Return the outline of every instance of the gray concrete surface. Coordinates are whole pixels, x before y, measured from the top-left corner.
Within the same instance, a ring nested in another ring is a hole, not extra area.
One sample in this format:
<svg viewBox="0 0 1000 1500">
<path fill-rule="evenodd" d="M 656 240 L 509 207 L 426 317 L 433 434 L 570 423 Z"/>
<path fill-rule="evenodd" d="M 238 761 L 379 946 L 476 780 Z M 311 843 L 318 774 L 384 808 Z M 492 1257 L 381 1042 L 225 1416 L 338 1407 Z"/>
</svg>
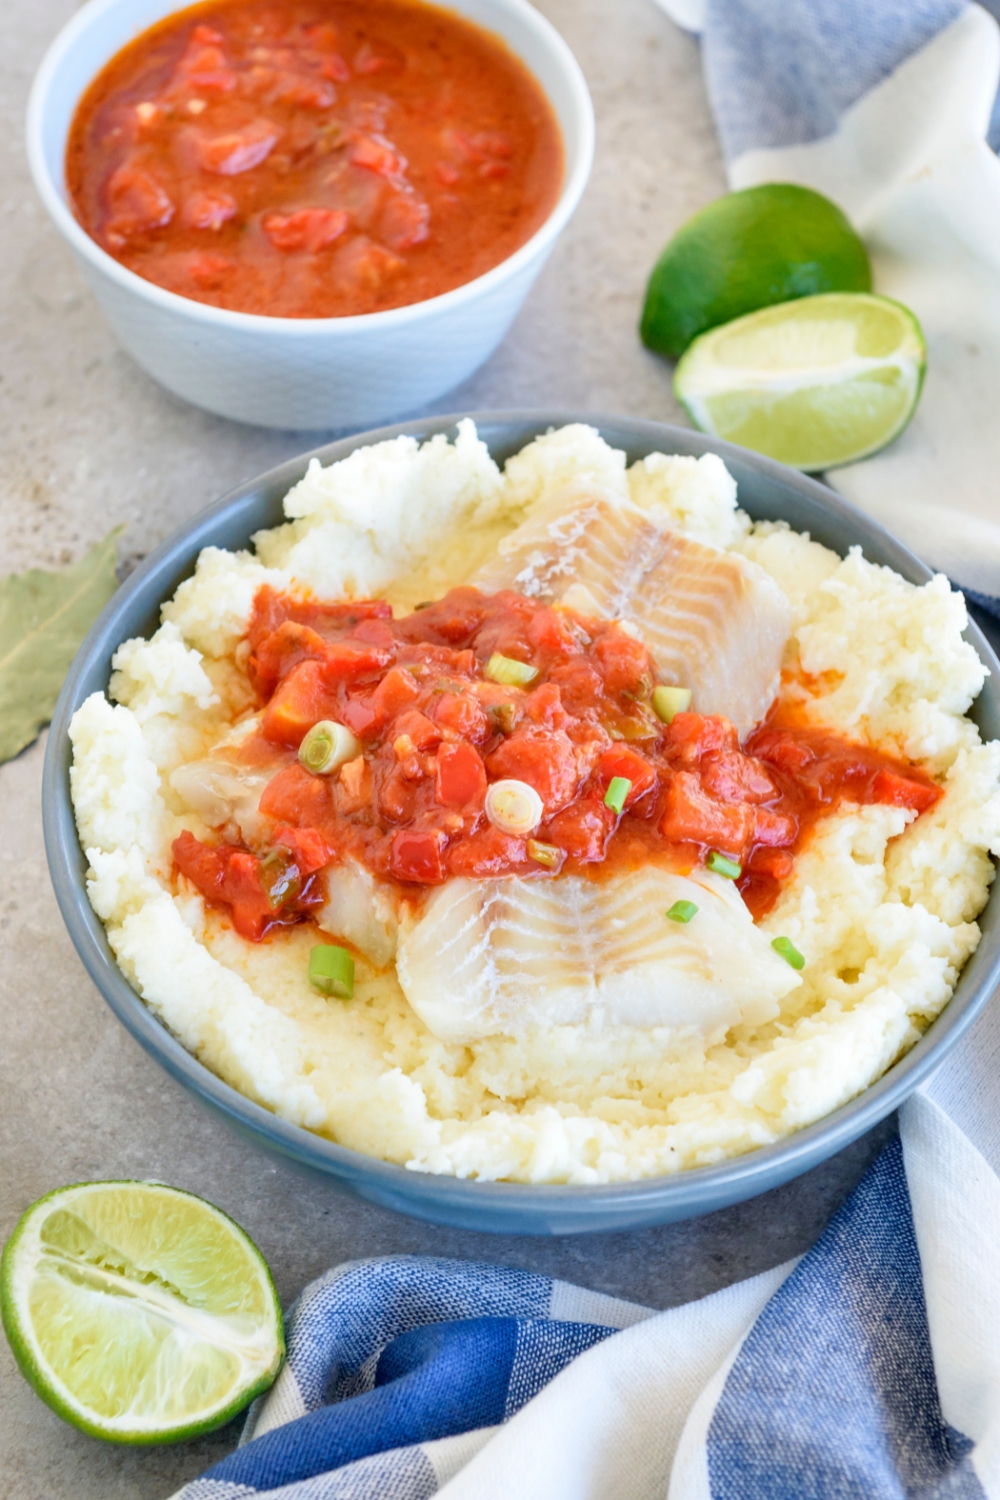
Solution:
<svg viewBox="0 0 1000 1500">
<path fill-rule="evenodd" d="M 90 1178 L 150 1175 L 206 1195 L 243 1223 L 268 1257 L 285 1303 L 315 1274 L 346 1257 L 396 1252 L 447 1254 L 540 1269 L 655 1306 L 674 1305 L 771 1266 L 810 1246 L 893 1127 L 890 1123 L 836 1159 L 778 1192 L 699 1221 L 636 1234 L 537 1241 L 438 1230 L 354 1202 L 241 1142 L 187 1097 L 127 1036 L 90 985 L 65 934 L 51 891 L 43 855 L 39 810 L 42 743 L 0 769 L 0 1240 L 30 1202 L 59 1184 Z M 22 117 L 30 79 L 48 41 L 73 10 L 72 0 L 6 0 L 0 83 L 3 146 L 0 157 L 0 570 L 67 563 L 118 522 L 125 522 L 124 561 L 134 562 L 192 513 L 241 480 L 310 445 L 307 436 L 249 430 L 206 416 L 163 393 L 116 346 L 71 259 L 34 197 L 22 149 Z M 540 7 L 564 33 L 588 74 L 598 119 L 597 161 L 584 202 L 508 339 L 488 365 L 435 409 L 560 405 L 678 420 L 667 366 L 643 351 L 634 332 L 645 278 L 659 249 L 679 222 L 725 188 L 694 43 L 676 31 L 649 0 L 541 0 Z M 234 1429 L 176 1449 L 117 1450 L 75 1433 L 58 1421 L 21 1380 L 0 1338 L 0 1496 L 13 1500 L 158 1500 L 222 1455 L 235 1441 Z"/>
</svg>

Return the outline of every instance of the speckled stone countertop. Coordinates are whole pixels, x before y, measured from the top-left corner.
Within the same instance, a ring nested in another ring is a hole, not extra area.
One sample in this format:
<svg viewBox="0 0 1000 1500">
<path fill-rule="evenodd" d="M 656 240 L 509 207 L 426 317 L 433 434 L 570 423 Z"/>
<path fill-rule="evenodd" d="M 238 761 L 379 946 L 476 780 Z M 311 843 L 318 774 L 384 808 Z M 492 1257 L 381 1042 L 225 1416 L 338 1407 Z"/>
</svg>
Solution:
<svg viewBox="0 0 1000 1500">
<path fill-rule="evenodd" d="M 424 1253 L 493 1260 L 552 1273 L 660 1308 L 687 1301 L 808 1249 L 893 1127 L 891 1122 L 832 1161 L 777 1192 L 698 1221 L 632 1234 L 535 1240 L 436 1229 L 354 1201 L 244 1143 L 171 1081 L 121 1028 L 86 977 L 66 935 L 52 895 L 42 847 L 40 801 L 43 742 L 0 769 L 0 812 L 4 876 L 0 888 L 0 1240 L 31 1201 L 58 1185 L 92 1177 L 156 1177 L 203 1194 L 240 1220 L 267 1255 L 286 1305 L 309 1279 L 344 1258 L 383 1253 Z M 8 0 L 0 77 L 3 147 L 0 164 L 0 570 L 66 564 L 117 523 L 126 523 L 123 558 L 127 568 L 188 517 L 240 481 L 329 436 L 263 432 L 209 417 L 161 391 L 118 349 L 70 256 L 35 197 L 24 158 L 22 121 L 30 79 L 49 40 L 74 10 L 72 0 Z M 435 406 L 440 411 L 509 407 L 559 407 L 680 421 L 667 366 L 642 349 L 635 332 L 645 277 L 662 244 L 689 214 L 724 190 L 725 183 L 694 41 L 678 32 L 648 0 L 539 0 L 583 64 L 597 113 L 597 157 L 585 199 L 505 342 L 482 371 Z M 0 1342 L 0 1492 L 9 1500 L 159 1500 L 222 1455 L 236 1441 L 236 1426 L 194 1444 L 151 1450 L 115 1449 L 73 1432 L 44 1407 L 18 1375 L 5 1342 Z"/>
</svg>

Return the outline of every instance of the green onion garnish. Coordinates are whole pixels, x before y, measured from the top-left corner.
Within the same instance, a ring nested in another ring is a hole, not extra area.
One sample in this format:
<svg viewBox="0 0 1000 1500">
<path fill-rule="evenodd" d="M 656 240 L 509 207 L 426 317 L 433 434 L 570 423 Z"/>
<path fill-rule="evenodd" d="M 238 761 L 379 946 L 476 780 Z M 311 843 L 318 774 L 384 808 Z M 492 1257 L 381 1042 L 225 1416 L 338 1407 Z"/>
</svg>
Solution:
<svg viewBox="0 0 1000 1500">
<path fill-rule="evenodd" d="M 517 660 L 505 656 L 498 652 L 493 652 L 484 669 L 485 676 L 495 682 L 507 685 L 528 686 L 539 676 L 539 669 Z"/>
<path fill-rule="evenodd" d="M 666 724 L 670 724 L 676 714 L 687 711 L 691 704 L 692 694 L 690 689 L 668 686 L 658 686 L 652 691 L 651 701 L 653 709 L 659 719 Z"/>
<path fill-rule="evenodd" d="M 339 998 L 350 999 L 354 994 L 354 959 L 344 947 L 321 943 L 312 947 L 310 952 L 308 977 L 312 985 L 325 994 Z"/>
<path fill-rule="evenodd" d="M 625 801 L 632 787 L 632 781 L 626 777 L 615 776 L 610 781 L 604 799 L 604 804 L 616 814 L 622 814 Z"/>
<path fill-rule="evenodd" d="M 289 851 L 281 847 L 276 847 L 261 859 L 262 883 L 271 909 L 276 911 L 297 896 L 301 888 L 300 872 Z"/>
<path fill-rule="evenodd" d="M 488 716 L 494 730 L 503 734 L 510 734 L 516 726 L 516 713 L 515 706 L 510 702 L 490 706 L 488 710 Z"/>
<path fill-rule="evenodd" d="M 742 867 L 740 863 L 727 857 L 716 850 L 712 850 L 707 857 L 706 864 L 707 868 L 724 877 L 735 880 L 742 874 Z"/>
<path fill-rule="evenodd" d="M 542 865 L 551 868 L 555 868 L 560 864 L 563 857 L 563 850 L 557 846 L 530 839 L 527 842 L 527 853 L 529 858 Z"/>
<path fill-rule="evenodd" d="M 677 900 L 666 913 L 667 919 L 680 923 L 687 924 L 697 914 L 698 908 L 696 904 L 688 900 Z"/>
<path fill-rule="evenodd" d="M 362 745 L 346 727 L 333 721 L 320 721 L 311 728 L 302 741 L 298 753 L 299 760 L 303 767 L 314 774 L 321 775 L 329 774 L 361 753 Z"/>
<path fill-rule="evenodd" d="M 772 940 L 771 946 L 794 970 L 802 970 L 806 964 L 803 956 L 796 948 L 789 938 L 782 935 Z"/>
</svg>

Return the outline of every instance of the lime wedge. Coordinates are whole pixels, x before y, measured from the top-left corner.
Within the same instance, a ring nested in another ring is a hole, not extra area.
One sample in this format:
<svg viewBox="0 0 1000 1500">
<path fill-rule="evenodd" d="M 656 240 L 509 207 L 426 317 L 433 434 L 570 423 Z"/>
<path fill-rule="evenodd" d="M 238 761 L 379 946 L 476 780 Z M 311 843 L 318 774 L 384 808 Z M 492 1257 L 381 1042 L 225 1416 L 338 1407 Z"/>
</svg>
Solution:
<svg viewBox="0 0 1000 1500">
<path fill-rule="evenodd" d="M 817 471 L 841 465 L 869 455 L 893 440 L 909 422 L 919 398 L 926 362 L 925 342 L 918 320 L 908 309 L 893 300 L 872 294 L 833 293 L 792 301 L 744 316 L 698 337 L 678 363 L 673 389 L 697 428 L 805 471 Z"/>
<path fill-rule="evenodd" d="M 0 1259 L 0 1315 L 18 1365 L 41 1398 L 73 1427 L 115 1442 L 137 1444 L 165 1443 L 195 1437 L 225 1423 L 275 1380 L 284 1352 L 282 1314 L 268 1267 L 249 1237 L 226 1214 L 194 1195 L 156 1183 L 125 1181 L 81 1184 L 58 1189 L 32 1205 L 20 1219 Z"/>
</svg>

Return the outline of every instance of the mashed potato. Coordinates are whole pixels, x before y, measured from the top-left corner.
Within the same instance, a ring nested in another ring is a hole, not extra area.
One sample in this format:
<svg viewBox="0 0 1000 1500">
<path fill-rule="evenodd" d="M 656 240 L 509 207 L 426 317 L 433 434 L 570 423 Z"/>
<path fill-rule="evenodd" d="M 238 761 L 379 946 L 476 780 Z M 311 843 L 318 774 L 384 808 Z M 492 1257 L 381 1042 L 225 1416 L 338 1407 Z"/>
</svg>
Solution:
<svg viewBox="0 0 1000 1500">
<path fill-rule="evenodd" d="M 429 1172 L 536 1182 L 599 1183 L 633 1179 L 708 1164 L 774 1141 L 847 1102 L 890 1067 L 945 1005 L 980 935 L 977 924 L 1000 851 L 1000 744 L 983 744 L 967 713 L 986 671 L 963 637 L 965 603 L 942 576 L 919 588 L 853 550 L 845 559 L 779 523 L 752 524 L 737 508 L 735 484 L 720 459 L 653 455 L 632 466 L 588 427 L 570 426 L 535 440 L 499 470 L 468 421 L 454 441 L 395 438 L 324 469 L 315 462 L 285 499 L 286 524 L 255 538 L 255 554 L 205 549 L 193 577 L 180 586 L 152 640 L 127 641 L 115 655 L 110 697 L 93 694 L 74 717 L 72 787 L 80 835 L 89 861 L 88 890 L 124 974 L 163 1023 L 218 1076 L 279 1115 L 366 1153 Z M 359 961 L 353 1000 L 327 1001 L 307 983 L 310 930 L 291 927 L 259 946 L 243 941 L 217 912 L 172 883 L 171 841 L 183 830 L 206 832 L 168 785 L 171 770 L 216 746 L 254 705 L 239 647 L 259 584 L 335 596 L 382 594 L 404 610 L 461 582 L 494 551 L 498 540 L 566 484 L 594 483 L 663 517 L 699 543 L 741 552 L 772 574 L 792 603 L 795 620 L 786 663 L 791 688 L 812 721 L 918 762 L 944 786 L 944 798 L 919 819 L 902 807 L 846 805 L 820 823 L 763 928 L 788 936 L 810 958 L 803 979 L 766 1026 L 732 1028 L 721 1041 L 683 1030 L 642 1030 L 592 1021 L 459 1045 L 438 1041 L 411 1010 L 391 970 L 377 972 Z"/>
</svg>

